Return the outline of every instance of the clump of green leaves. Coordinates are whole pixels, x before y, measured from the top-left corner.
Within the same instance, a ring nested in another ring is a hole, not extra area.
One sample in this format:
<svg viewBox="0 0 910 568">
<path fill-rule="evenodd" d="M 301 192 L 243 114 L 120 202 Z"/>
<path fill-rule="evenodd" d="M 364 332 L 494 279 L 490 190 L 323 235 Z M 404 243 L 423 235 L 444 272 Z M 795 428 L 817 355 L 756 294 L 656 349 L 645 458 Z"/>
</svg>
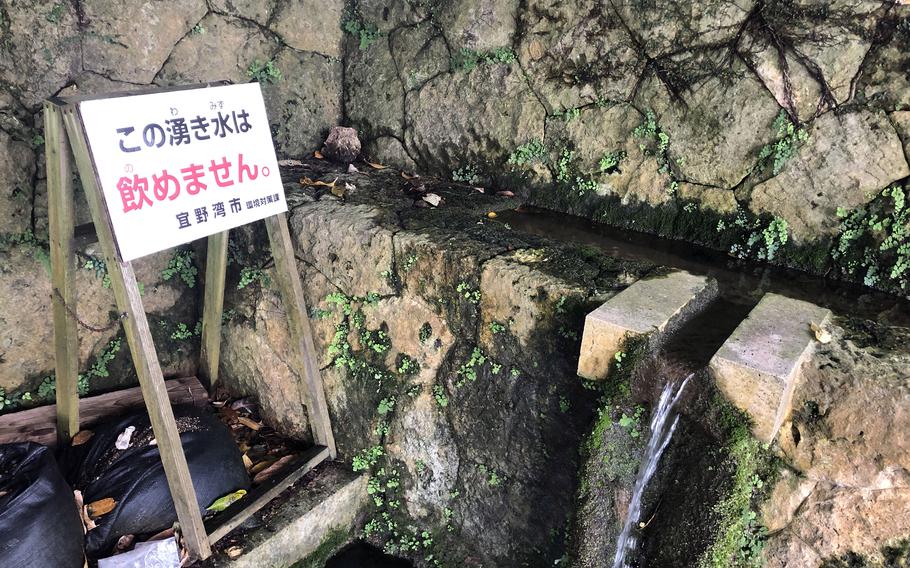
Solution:
<svg viewBox="0 0 910 568">
<path fill-rule="evenodd" d="M 449 403 L 449 399 L 443 386 L 441 385 L 434 385 L 432 389 L 433 398 L 440 407 L 443 408 L 447 407 Z"/>
<path fill-rule="evenodd" d="M 522 166 L 541 161 L 546 157 L 547 149 L 543 142 L 539 139 L 534 139 L 517 147 L 510 155 L 507 162 L 509 165 Z"/>
<path fill-rule="evenodd" d="M 171 339 L 177 341 L 181 341 L 190 339 L 194 337 L 198 337 L 201 333 L 201 321 L 198 321 L 192 330 L 186 323 L 178 322 L 170 336 Z"/>
<path fill-rule="evenodd" d="M 599 162 L 599 171 L 602 173 L 612 173 L 617 171 L 620 163 L 627 157 L 627 153 L 624 151 L 612 151 L 614 152 L 605 153 Z"/>
<path fill-rule="evenodd" d="M 163 280 L 168 281 L 178 276 L 188 287 L 192 288 L 195 286 L 198 270 L 194 262 L 195 253 L 191 250 L 177 250 L 170 260 L 167 267 L 162 271 L 161 276 Z"/>
<path fill-rule="evenodd" d="M 886 286 L 903 291 L 910 289 L 910 210 L 907 206 L 905 191 L 900 186 L 895 185 L 883 190 L 880 195 L 865 206 L 851 211 L 839 208 L 837 214 L 841 221 L 840 232 L 832 252 L 832 257 L 841 272 L 849 276 L 862 279 L 867 286 Z"/>
<path fill-rule="evenodd" d="M 481 349 L 475 346 L 467 362 L 461 365 L 457 373 L 461 378 L 455 386 L 462 386 L 466 381 L 473 382 L 478 378 L 478 370 L 487 362 L 487 357 Z"/>
<path fill-rule="evenodd" d="M 374 465 L 384 454 L 384 448 L 378 445 L 364 449 L 361 453 L 354 457 L 352 461 L 353 471 L 358 472 L 367 470 Z"/>
<path fill-rule="evenodd" d="M 107 268 L 106 263 L 103 259 L 93 256 L 89 256 L 82 265 L 83 269 L 94 272 L 96 278 L 100 278 L 102 281 L 102 286 L 107 289 L 111 289 L 112 283 Z"/>
<path fill-rule="evenodd" d="M 786 220 L 775 216 L 766 222 L 759 218 L 748 215 L 745 211 L 739 210 L 731 224 L 721 219 L 716 227 L 718 232 L 731 228 L 741 234 L 743 238 L 730 246 L 729 253 L 734 256 L 741 259 L 748 259 L 752 258 L 764 261 L 771 261 L 775 258 L 782 247 L 789 241 L 788 224 Z"/>
<path fill-rule="evenodd" d="M 472 287 L 464 281 L 462 281 L 457 285 L 456 290 L 463 298 L 474 304 L 479 304 L 481 297 L 481 291 Z"/>
<path fill-rule="evenodd" d="M 488 327 L 492 334 L 497 334 L 505 332 L 508 328 L 500 322 L 496 321 L 492 321 Z"/>
<path fill-rule="evenodd" d="M 265 61 L 261 61 L 256 58 L 249 66 L 247 70 L 247 76 L 260 83 L 267 84 L 276 83 L 280 81 L 283 77 L 281 70 L 277 67 L 277 63 L 272 59 Z"/>
<path fill-rule="evenodd" d="M 418 338 L 421 343 L 426 343 L 432 336 L 433 331 L 430 322 L 425 322 L 421 327 L 418 333 Z"/>
<path fill-rule="evenodd" d="M 567 148 L 563 148 L 556 163 L 556 180 L 562 182 L 568 182 L 571 178 L 571 172 L 572 164 L 575 158 L 575 152 Z"/>
<path fill-rule="evenodd" d="M 478 169 L 476 165 L 468 165 L 457 169 L 452 172 L 452 180 L 456 182 L 461 182 L 471 184 L 476 184 L 480 182 L 480 179 Z"/>
<path fill-rule="evenodd" d="M 368 49 L 370 45 L 377 41 L 383 34 L 376 25 L 369 23 L 365 23 L 360 19 L 354 15 L 348 14 L 342 24 L 342 29 L 353 36 L 359 41 L 359 50 L 364 50 Z"/>
<path fill-rule="evenodd" d="M 260 283 L 262 286 L 267 287 L 271 284 L 271 280 L 267 272 L 259 268 L 243 267 L 240 274 L 240 278 L 237 285 L 237 289 L 241 290 L 256 282 Z"/>
<path fill-rule="evenodd" d="M 468 48 L 463 48 L 456 54 L 452 57 L 451 64 L 452 71 L 458 71 L 469 73 L 475 69 L 480 65 L 484 64 L 488 65 L 501 64 L 509 65 L 517 61 L 517 55 L 508 47 L 501 47 L 486 51 L 480 51 Z"/>
<path fill-rule="evenodd" d="M 50 12 L 46 16 L 46 20 L 51 23 L 59 23 L 64 13 L 65 9 L 64 3 L 58 3 L 53 6 Z"/>
<path fill-rule="evenodd" d="M 554 116 L 561 118 L 567 123 L 577 119 L 580 117 L 581 112 L 580 108 L 572 108 L 566 109 L 560 112 L 557 112 Z"/>
<path fill-rule="evenodd" d="M 763 167 L 770 162 L 773 175 L 777 175 L 782 169 L 785 163 L 793 156 L 800 145 L 809 139 L 808 132 L 791 121 L 787 113 L 781 110 L 772 125 L 776 137 L 775 141 L 762 147 L 759 154 L 758 167 Z"/>
</svg>

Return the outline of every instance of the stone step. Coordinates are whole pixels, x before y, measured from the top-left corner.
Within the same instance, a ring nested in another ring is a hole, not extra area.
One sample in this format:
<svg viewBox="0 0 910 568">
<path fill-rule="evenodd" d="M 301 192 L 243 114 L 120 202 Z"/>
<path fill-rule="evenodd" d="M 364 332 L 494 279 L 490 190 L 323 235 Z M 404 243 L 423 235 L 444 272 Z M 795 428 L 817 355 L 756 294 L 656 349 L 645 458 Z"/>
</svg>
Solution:
<svg viewBox="0 0 910 568">
<path fill-rule="evenodd" d="M 717 285 L 714 279 L 681 271 L 675 271 L 663 276 L 639 280 L 587 315 L 585 322 L 577 374 L 589 380 L 602 380 L 607 378 L 616 353 L 621 350 L 627 338 L 648 336 L 654 347 L 704 308 L 717 294 Z"/>
<path fill-rule="evenodd" d="M 802 363 L 808 359 L 817 341 L 810 324 L 825 326 L 831 315 L 831 311 L 811 303 L 768 293 L 756 306 L 711 359 L 709 367 L 719 389 L 736 406 L 749 414 L 753 421 L 753 433 L 760 441 L 769 442 L 775 438 L 780 426 L 789 414 L 793 392 L 800 375 Z"/>
<path fill-rule="evenodd" d="M 318 550 L 324 543 L 339 548 L 351 539 L 352 530 L 359 514 L 368 503 L 367 476 L 351 472 L 350 467 L 328 462 L 314 469 L 315 476 L 310 478 L 311 474 L 287 490 L 272 504 L 254 515 L 252 523 L 245 523 L 217 543 L 213 556 L 199 565 L 205 567 L 258 568 L 288 568 Z M 239 547 L 243 552 L 232 560 L 226 552 L 234 547 Z M 257 525 L 252 528 L 244 529 L 250 524 Z M 330 555 L 333 551 L 321 551 Z"/>
</svg>

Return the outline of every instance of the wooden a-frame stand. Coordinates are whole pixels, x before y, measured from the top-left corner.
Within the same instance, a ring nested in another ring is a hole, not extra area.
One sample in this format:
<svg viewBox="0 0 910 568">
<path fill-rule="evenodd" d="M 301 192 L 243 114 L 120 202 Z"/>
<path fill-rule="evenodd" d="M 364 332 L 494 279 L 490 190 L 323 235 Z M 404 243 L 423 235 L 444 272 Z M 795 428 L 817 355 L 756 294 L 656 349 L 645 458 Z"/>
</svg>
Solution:
<svg viewBox="0 0 910 568">
<path fill-rule="evenodd" d="M 302 393 L 316 446 L 298 458 L 280 479 L 266 482 L 213 519 L 204 523 L 196 497 L 132 264 L 121 260 L 110 218 L 86 136 L 79 105 L 92 97 L 51 98 L 45 102 L 44 111 L 56 367 L 57 430 L 60 443 L 68 443 L 80 428 L 77 385 L 79 368 L 76 313 L 74 200 L 71 163 L 73 158 L 83 185 L 97 236 L 101 245 L 121 319 L 157 443 L 182 532 L 191 556 L 202 560 L 211 555 L 211 546 L 319 463 L 336 456 L 335 444 L 304 298 L 284 213 L 264 219 L 275 264 L 275 279 L 286 309 L 292 346 L 291 360 L 300 375 Z M 204 298 L 200 371 L 212 388 L 217 383 L 227 258 L 228 231 L 208 237 Z M 138 94 L 134 92 L 95 98 Z"/>
</svg>

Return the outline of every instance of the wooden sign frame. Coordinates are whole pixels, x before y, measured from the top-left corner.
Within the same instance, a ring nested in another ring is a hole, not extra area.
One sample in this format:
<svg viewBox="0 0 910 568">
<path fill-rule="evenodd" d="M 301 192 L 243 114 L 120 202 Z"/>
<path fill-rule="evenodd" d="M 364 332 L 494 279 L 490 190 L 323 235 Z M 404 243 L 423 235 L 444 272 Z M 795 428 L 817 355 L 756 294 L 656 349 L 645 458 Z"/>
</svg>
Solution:
<svg viewBox="0 0 910 568">
<path fill-rule="evenodd" d="M 44 101 L 44 119 L 47 174 L 56 378 L 57 428 L 59 442 L 67 444 L 80 428 L 77 384 L 79 367 L 76 312 L 74 198 L 71 167 L 74 161 L 84 189 L 96 233 L 103 252 L 119 312 L 157 443 L 183 536 L 192 557 L 203 560 L 212 554 L 210 546 L 322 461 L 336 457 L 336 449 L 310 325 L 285 213 L 264 218 L 275 265 L 275 280 L 287 312 L 292 348 L 291 363 L 298 371 L 315 447 L 303 455 L 281 478 L 256 489 L 208 523 L 203 522 L 132 264 L 122 261 L 80 111 L 80 103 L 87 100 L 219 86 L 225 82 L 150 90 L 87 97 L 55 97 Z M 202 328 L 200 372 L 212 389 L 217 385 L 229 231 L 208 236 Z"/>
</svg>

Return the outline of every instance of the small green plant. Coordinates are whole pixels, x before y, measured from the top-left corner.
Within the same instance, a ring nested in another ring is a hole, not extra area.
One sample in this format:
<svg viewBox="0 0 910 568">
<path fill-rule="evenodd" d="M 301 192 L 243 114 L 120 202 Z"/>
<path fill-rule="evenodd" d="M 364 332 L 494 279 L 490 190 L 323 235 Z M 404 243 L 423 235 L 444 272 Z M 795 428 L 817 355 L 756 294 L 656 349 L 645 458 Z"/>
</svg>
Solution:
<svg viewBox="0 0 910 568">
<path fill-rule="evenodd" d="M 602 173 L 613 173 L 617 171 L 620 163 L 627 157 L 627 153 L 624 151 L 612 151 L 614 152 L 605 153 L 599 162 L 599 171 Z"/>
<path fill-rule="evenodd" d="M 486 363 L 487 358 L 483 351 L 478 347 L 475 346 L 468 361 L 459 367 L 457 374 L 463 378 L 458 382 L 457 386 L 463 385 L 465 381 L 474 382 L 478 377 L 478 369 Z"/>
<path fill-rule="evenodd" d="M 906 202 L 905 190 L 897 185 L 883 189 L 880 195 L 864 206 L 851 211 L 839 208 L 837 214 L 841 221 L 840 231 L 832 251 L 832 257 L 839 271 L 846 275 L 862 279 L 867 286 L 886 286 L 903 291 L 910 289 L 910 209 Z"/>
<path fill-rule="evenodd" d="M 207 31 L 205 27 L 198 23 L 192 28 L 191 33 L 191 35 L 204 35 Z"/>
<path fill-rule="evenodd" d="M 425 322 L 421 327 L 418 333 L 418 338 L 421 344 L 425 343 L 432 338 L 433 330 L 431 325 L 429 322 Z"/>
<path fill-rule="evenodd" d="M 451 70 L 469 73 L 482 64 L 488 65 L 499 64 L 509 65 L 517 61 L 517 56 L 509 47 L 500 47 L 489 51 L 483 52 L 468 48 L 463 48 L 451 58 Z"/>
<path fill-rule="evenodd" d="M 452 171 L 452 180 L 456 182 L 461 182 L 474 185 L 480 182 L 477 165 L 468 165 Z"/>
<path fill-rule="evenodd" d="M 419 363 L 411 357 L 405 354 L 400 354 L 396 365 L 398 373 L 403 376 L 410 376 L 418 372 L 420 368 Z"/>
<path fill-rule="evenodd" d="M 402 264 L 401 269 L 403 273 L 407 273 L 413 268 L 417 261 L 418 257 L 416 253 L 411 253 L 405 260 Z"/>
<path fill-rule="evenodd" d="M 342 23 L 343 30 L 355 37 L 359 41 L 359 50 L 366 50 L 384 34 L 373 24 L 361 22 L 361 20 L 349 15 Z"/>
<path fill-rule="evenodd" d="M 171 333 L 170 338 L 177 341 L 187 340 L 194 337 L 198 337 L 201 333 L 201 321 L 196 323 L 195 328 L 190 329 L 188 325 L 182 322 L 178 322 L 175 327 L 175 330 Z"/>
<path fill-rule="evenodd" d="M 252 284 L 258 282 L 262 287 L 267 287 L 271 284 L 271 280 L 267 272 L 259 268 L 243 267 L 240 274 L 240 278 L 237 285 L 237 289 L 241 290 L 246 288 Z"/>
<path fill-rule="evenodd" d="M 441 385 L 434 385 L 432 390 L 433 396 L 437 404 L 442 408 L 448 407 L 449 400 L 446 394 L 444 387 Z"/>
<path fill-rule="evenodd" d="M 510 371 L 510 375 L 512 379 L 516 379 L 520 377 L 521 373 L 520 369 L 516 368 L 518 367 L 512 367 Z"/>
<path fill-rule="evenodd" d="M 497 334 L 505 332 L 508 329 L 505 325 L 497 321 L 492 321 L 488 327 L 492 334 Z"/>
<path fill-rule="evenodd" d="M 773 175 L 777 175 L 783 168 L 786 162 L 793 156 L 800 145 L 809 140 L 808 132 L 791 121 L 787 113 L 782 108 L 772 125 L 776 137 L 775 141 L 761 148 L 759 155 L 758 167 L 762 167 L 770 162 Z"/>
<path fill-rule="evenodd" d="M 96 278 L 102 278 L 102 286 L 107 289 L 111 289 L 112 283 L 107 268 L 106 263 L 103 259 L 93 256 L 89 256 L 83 264 L 83 269 L 93 271 Z"/>
<path fill-rule="evenodd" d="M 568 413 L 571 408 L 571 404 L 567 397 L 563 396 L 559 400 L 559 408 L 562 413 Z"/>
<path fill-rule="evenodd" d="M 543 142 L 539 139 L 534 139 L 517 147 L 510 155 L 506 164 L 517 166 L 522 166 L 541 161 L 546 157 L 547 149 Z"/>
<path fill-rule="evenodd" d="M 46 16 L 46 20 L 51 23 L 59 23 L 64 13 L 65 9 L 65 5 L 62 3 L 58 3 L 53 6 L 50 12 Z"/>
<path fill-rule="evenodd" d="M 473 288 L 464 281 L 462 281 L 456 286 L 456 291 L 465 299 L 474 304 L 479 304 L 481 297 L 481 291 Z"/>
<path fill-rule="evenodd" d="M 283 77 L 281 71 L 274 60 L 262 61 L 255 59 L 249 66 L 247 70 L 248 77 L 260 83 L 267 84 L 278 83 Z"/>
<path fill-rule="evenodd" d="M 774 217 L 764 225 L 760 218 L 751 218 L 741 209 L 733 222 L 733 227 L 744 234 L 743 240 L 731 244 L 729 251 L 731 255 L 741 259 L 754 258 L 765 261 L 772 261 L 777 255 L 780 250 L 789 241 L 788 224 L 784 218 Z M 718 222 L 717 230 L 720 231 L 726 228 L 726 223 L 722 220 Z"/>
<path fill-rule="evenodd" d="M 567 148 L 563 148 L 557 161 L 556 166 L 556 180 L 562 182 L 568 182 L 571 178 L 571 167 L 575 157 L 575 152 Z"/>
<path fill-rule="evenodd" d="M 195 286 L 198 270 L 194 262 L 195 253 L 191 250 L 177 250 L 170 260 L 167 267 L 162 271 L 161 276 L 163 280 L 168 281 L 178 276 L 188 287 L 192 288 Z"/>
<path fill-rule="evenodd" d="M 581 113 L 581 108 L 569 108 L 555 114 L 554 116 L 562 119 L 567 123 L 579 118 Z"/>
<path fill-rule="evenodd" d="M 353 471 L 356 472 L 365 471 L 374 466 L 377 462 L 385 453 L 383 447 L 379 445 L 362 450 L 362 452 L 353 458 L 352 463 Z"/>
<path fill-rule="evenodd" d="M 619 426 L 627 430 L 630 436 L 634 439 L 639 438 L 641 434 L 640 428 L 642 415 L 644 415 L 645 408 L 639 405 L 635 407 L 631 416 L 623 412 L 618 422 Z"/>
</svg>

